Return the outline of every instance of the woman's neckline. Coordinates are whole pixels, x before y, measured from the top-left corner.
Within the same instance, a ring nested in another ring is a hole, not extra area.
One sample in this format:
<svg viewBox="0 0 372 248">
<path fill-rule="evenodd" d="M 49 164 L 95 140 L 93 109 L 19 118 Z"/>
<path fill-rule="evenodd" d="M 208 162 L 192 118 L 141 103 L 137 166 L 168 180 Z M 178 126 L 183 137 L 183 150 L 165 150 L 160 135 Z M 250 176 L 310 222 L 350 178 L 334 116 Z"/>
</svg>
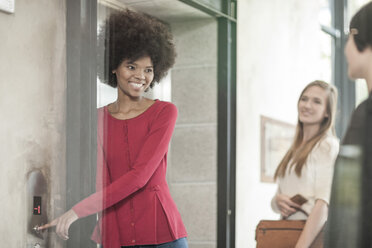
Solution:
<svg viewBox="0 0 372 248">
<path fill-rule="evenodd" d="M 156 105 L 159 101 L 160 100 L 156 99 L 154 101 L 148 108 L 138 115 L 134 117 L 125 119 L 119 119 L 113 116 L 112 115 L 109 111 L 108 109 L 108 105 L 104 106 L 104 109 L 108 116 L 114 120 L 119 121 L 126 121 L 133 120 L 137 118 L 139 118 L 145 115 L 146 114 L 152 109 L 154 105 Z"/>
</svg>

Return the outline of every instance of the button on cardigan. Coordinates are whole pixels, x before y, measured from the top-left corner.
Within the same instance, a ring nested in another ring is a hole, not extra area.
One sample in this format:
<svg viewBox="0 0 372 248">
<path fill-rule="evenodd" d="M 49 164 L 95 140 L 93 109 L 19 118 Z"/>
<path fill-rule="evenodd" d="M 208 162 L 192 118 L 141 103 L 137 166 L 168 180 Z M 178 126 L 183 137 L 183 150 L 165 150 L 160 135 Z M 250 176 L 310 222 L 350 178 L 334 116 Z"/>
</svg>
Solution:
<svg viewBox="0 0 372 248">
<path fill-rule="evenodd" d="M 96 192 L 78 203 L 72 208 L 80 218 L 99 212 L 99 221 L 91 238 L 98 243 L 102 243 L 104 247 L 116 248 L 122 246 L 157 244 L 169 242 L 187 236 L 186 231 L 176 206 L 170 194 L 166 179 L 167 155 L 168 147 L 174 128 L 177 116 L 177 109 L 172 103 L 157 100 L 145 112 L 134 118 L 123 120 L 117 119 L 110 115 L 106 106 L 98 110 L 97 165 Z"/>
</svg>

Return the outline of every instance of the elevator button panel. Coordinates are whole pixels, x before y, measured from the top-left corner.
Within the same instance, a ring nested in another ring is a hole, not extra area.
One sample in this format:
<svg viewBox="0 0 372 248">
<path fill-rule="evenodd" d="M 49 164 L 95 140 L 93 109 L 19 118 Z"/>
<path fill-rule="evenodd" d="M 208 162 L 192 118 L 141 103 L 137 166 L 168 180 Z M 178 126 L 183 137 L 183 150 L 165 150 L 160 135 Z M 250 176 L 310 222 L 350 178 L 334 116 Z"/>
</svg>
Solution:
<svg viewBox="0 0 372 248">
<path fill-rule="evenodd" d="M 42 198 L 39 196 L 34 196 L 33 203 L 33 214 L 36 215 L 41 215 L 41 210 Z"/>
<path fill-rule="evenodd" d="M 28 211 L 28 228 L 27 226 L 28 233 L 32 235 L 33 239 L 44 247 L 43 243 L 46 237 L 48 232 L 46 231 L 43 232 L 39 231 L 37 227 L 41 226 L 44 224 L 48 223 L 47 213 L 49 202 L 49 195 L 48 184 L 46 178 L 41 170 L 35 170 L 28 173 L 27 189 L 28 193 L 27 213 Z"/>
</svg>

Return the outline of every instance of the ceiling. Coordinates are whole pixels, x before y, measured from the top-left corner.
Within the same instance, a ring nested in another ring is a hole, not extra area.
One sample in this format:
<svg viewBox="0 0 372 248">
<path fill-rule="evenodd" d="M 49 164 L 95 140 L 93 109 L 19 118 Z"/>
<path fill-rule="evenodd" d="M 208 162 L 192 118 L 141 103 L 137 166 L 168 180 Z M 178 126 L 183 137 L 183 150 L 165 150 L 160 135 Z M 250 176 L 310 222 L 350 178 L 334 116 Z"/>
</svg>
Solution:
<svg viewBox="0 0 372 248">
<path fill-rule="evenodd" d="M 144 12 L 165 21 L 170 22 L 178 22 L 188 20 L 212 18 L 211 16 L 182 2 L 177 0 L 100 0 L 99 2 L 105 5 L 118 9 L 127 7 L 139 11 Z"/>
</svg>

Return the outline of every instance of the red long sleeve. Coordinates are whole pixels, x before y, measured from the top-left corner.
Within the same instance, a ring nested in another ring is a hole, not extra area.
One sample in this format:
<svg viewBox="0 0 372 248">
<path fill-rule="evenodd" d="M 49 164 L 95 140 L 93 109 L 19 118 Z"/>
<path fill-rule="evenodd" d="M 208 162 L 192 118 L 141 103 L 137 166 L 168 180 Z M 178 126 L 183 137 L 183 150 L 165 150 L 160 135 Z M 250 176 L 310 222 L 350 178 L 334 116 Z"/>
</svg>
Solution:
<svg viewBox="0 0 372 248">
<path fill-rule="evenodd" d="M 129 172 L 126 173 L 106 187 L 81 201 L 73 207 L 73 209 L 79 217 L 84 217 L 101 211 L 119 202 L 145 186 L 159 165 L 167 151 L 168 147 L 174 128 L 177 116 L 177 108 L 173 105 L 169 104 L 162 109 L 154 121 L 138 156 Z M 102 179 L 102 174 L 106 176 L 109 173 L 97 172 L 97 183 Z M 105 161 L 103 152 L 100 148 L 98 152 L 98 159 Z M 102 170 L 107 170 L 107 164 L 105 163 Z"/>
<path fill-rule="evenodd" d="M 187 236 L 181 217 L 172 198 L 166 181 L 167 155 L 169 143 L 173 132 L 177 116 L 177 110 L 173 103 L 157 101 L 144 112 L 135 118 L 125 120 L 116 119 L 110 115 L 106 107 L 100 109 L 98 113 L 97 166 L 96 192 L 75 205 L 73 209 L 80 218 L 99 212 L 99 222 L 91 238 L 98 243 L 102 243 L 105 247 L 129 246 L 138 245 L 159 244 L 169 242 Z"/>
</svg>

